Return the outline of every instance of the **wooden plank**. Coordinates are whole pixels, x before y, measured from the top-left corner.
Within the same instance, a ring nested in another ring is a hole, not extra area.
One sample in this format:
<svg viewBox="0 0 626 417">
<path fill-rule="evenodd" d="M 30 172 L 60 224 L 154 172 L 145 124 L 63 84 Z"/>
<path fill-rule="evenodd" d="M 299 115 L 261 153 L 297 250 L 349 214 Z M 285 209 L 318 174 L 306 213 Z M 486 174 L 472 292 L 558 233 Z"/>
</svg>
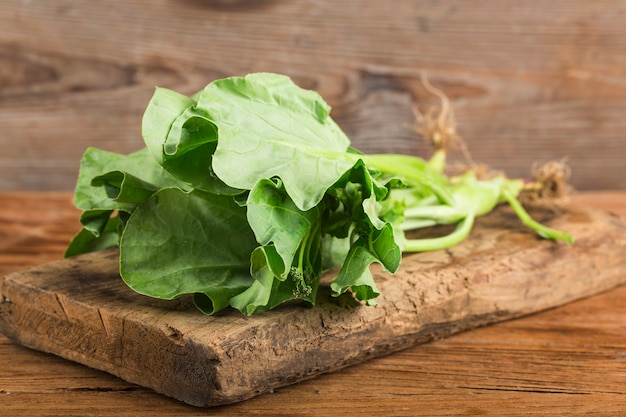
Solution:
<svg viewBox="0 0 626 417">
<path fill-rule="evenodd" d="M 512 0 L 490 0 L 479 2 L 397 0 L 393 2 L 356 0 L 272 1 L 179 0 L 151 2 L 98 0 L 87 2 L 73 0 L 5 0 L 0 3 L 0 127 L 0 189 L 72 189 L 81 154 L 88 145 L 125 153 L 141 147 L 141 116 L 156 84 L 192 94 L 214 78 L 256 71 L 272 71 L 288 74 L 301 86 L 318 90 L 333 107 L 333 115 L 359 148 L 371 152 L 389 151 L 425 155 L 428 150 L 406 126 L 412 123 L 411 105 L 426 107 L 433 101 L 420 84 L 419 71 L 427 71 L 433 83 L 451 97 L 461 133 L 476 159 L 513 176 L 525 176 L 533 163 L 568 157 L 574 172 L 572 180 L 577 189 L 626 188 L 626 176 L 613 175 L 626 169 L 626 125 L 622 117 L 626 103 L 624 2 L 619 0 L 574 0 L 552 3 Z"/>
<path fill-rule="evenodd" d="M 166 303 L 140 296 L 127 289 L 117 275 L 116 251 L 108 251 L 52 263 L 6 276 L 2 283 L 2 302 L 0 306 L 0 330 L 18 343 L 55 354 L 110 373 L 194 405 L 206 406 L 238 401 L 412 345 L 443 337 L 467 329 L 539 311 L 607 290 L 625 282 L 626 259 L 622 255 L 626 246 L 626 223 L 617 216 L 585 208 L 574 208 L 558 213 L 533 213 L 553 226 L 570 231 L 579 239 L 572 247 L 538 239 L 523 228 L 507 228 L 502 225 L 516 224 L 512 212 L 503 208 L 479 221 L 470 239 L 451 250 L 413 255 L 405 258 L 400 272 L 392 278 L 376 270 L 376 279 L 383 294 L 376 308 L 361 306 L 348 297 L 333 299 L 322 289 L 318 306 L 313 309 L 291 306 L 248 318 L 232 311 L 212 318 L 197 313 L 186 299 Z"/>
</svg>

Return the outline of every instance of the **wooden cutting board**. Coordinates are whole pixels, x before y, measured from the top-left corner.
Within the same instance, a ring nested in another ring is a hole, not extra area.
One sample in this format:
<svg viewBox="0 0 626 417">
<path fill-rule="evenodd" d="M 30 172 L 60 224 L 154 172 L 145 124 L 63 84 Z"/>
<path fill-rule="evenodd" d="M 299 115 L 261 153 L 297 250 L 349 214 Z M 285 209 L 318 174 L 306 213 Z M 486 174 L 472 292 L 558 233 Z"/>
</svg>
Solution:
<svg viewBox="0 0 626 417">
<path fill-rule="evenodd" d="M 537 219 L 553 227 L 573 233 L 577 240 L 573 246 L 540 239 L 523 227 L 508 208 L 502 207 L 479 220 L 469 239 L 449 250 L 406 256 L 398 273 L 392 277 L 374 268 L 375 277 L 382 294 L 377 307 L 367 307 L 356 302 L 348 295 L 333 299 L 327 286 L 322 286 L 315 309 L 289 304 L 270 312 L 247 318 L 232 310 L 210 318 L 196 311 L 188 297 L 171 302 L 151 299 L 137 294 L 127 288 L 118 275 L 117 251 L 110 250 L 51 263 L 4 277 L 1 289 L 0 330 L 15 342 L 96 368 L 196 406 L 209 406 L 240 401 L 271 390 L 401 349 L 414 344 L 427 342 L 464 330 L 536 312 L 608 290 L 626 282 L 626 222 L 616 215 L 583 207 L 573 207 L 557 212 L 543 210 L 530 213 Z"/>
</svg>

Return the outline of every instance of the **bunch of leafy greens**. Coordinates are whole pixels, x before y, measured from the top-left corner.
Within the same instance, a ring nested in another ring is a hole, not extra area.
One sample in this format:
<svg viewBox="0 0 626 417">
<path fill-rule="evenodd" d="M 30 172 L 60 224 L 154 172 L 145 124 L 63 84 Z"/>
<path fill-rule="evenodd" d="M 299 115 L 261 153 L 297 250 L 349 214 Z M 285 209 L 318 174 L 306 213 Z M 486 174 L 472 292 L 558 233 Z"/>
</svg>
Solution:
<svg viewBox="0 0 626 417">
<path fill-rule="evenodd" d="M 525 223 L 546 238 L 572 241 L 571 236 L 538 224 L 529 217 L 516 198 L 525 182 L 498 177 L 480 181 L 471 172 L 452 178 L 446 177 L 441 153 L 427 161 L 413 156 L 384 154 L 365 155 L 350 147 L 349 139 L 329 116 L 330 108 L 316 92 L 300 89 L 286 76 L 262 73 L 216 80 L 191 98 L 163 88 L 157 88 L 144 114 L 142 130 L 146 148 L 125 156 L 90 147 L 82 159 L 75 194 L 75 205 L 83 211 L 80 220 L 84 228 L 67 247 L 66 257 L 116 246 L 120 248 L 120 273 L 126 284 L 139 293 L 163 299 L 173 299 L 191 293 L 198 308 L 209 315 L 230 306 L 247 315 L 296 299 L 314 304 L 322 271 L 340 267 L 331 287 L 336 296 L 348 291 L 370 305 L 379 294 L 368 266 L 376 261 L 392 274 L 398 269 L 403 252 L 435 250 L 457 244 L 468 236 L 475 218 L 488 212 L 506 200 Z M 404 231 L 438 224 L 458 224 L 450 235 L 428 239 L 408 239 Z"/>
</svg>

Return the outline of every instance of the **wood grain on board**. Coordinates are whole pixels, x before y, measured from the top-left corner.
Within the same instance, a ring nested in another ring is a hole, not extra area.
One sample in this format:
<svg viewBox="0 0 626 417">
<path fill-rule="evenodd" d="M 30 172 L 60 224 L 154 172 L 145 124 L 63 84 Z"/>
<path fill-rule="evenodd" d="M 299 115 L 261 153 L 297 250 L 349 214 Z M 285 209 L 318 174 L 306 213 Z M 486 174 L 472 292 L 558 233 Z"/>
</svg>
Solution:
<svg viewBox="0 0 626 417">
<path fill-rule="evenodd" d="M 166 302 L 143 297 L 129 290 L 118 276 L 118 251 L 110 250 L 55 262 L 6 276 L 2 282 L 2 301 L 0 305 L 0 330 L 11 339 L 23 345 L 54 354 L 110 373 L 126 380 L 197 406 L 210 406 L 240 401 L 414 345 L 439 339 L 464 330 L 541 311 L 612 289 L 625 282 L 626 222 L 617 215 L 576 205 L 561 210 L 532 212 L 537 219 L 575 235 L 577 240 L 574 246 L 543 240 L 521 226 L 512 212 L 503 207 L 479 219 L 470 237 L 464 243 L 448 250 L 406 256 L 399 272 L 394 277 L 375 270 L 377 284 L 382 294 L 377 307 L 365 307 L 349 297 L 331 298 L 327 287 L 321 290 L 316 308 L 288 305 L 267 313 L 245 317 L 234 310 L 210 318 L 198 313 L 188 299 Z"/>
<path fill-rule="evenodd" d="M 413 122 L 412 105 L 425 110 L 436 103 L 419 82 L 422 71 L 449 96 L 456 113 L 459 133 L 465 138 L 475 160 L 519 177 L 527 174 L 533 164 L 566 157 L 572 168 L 572 183 L 579 189 L 626 189 L 626 175 L 615 175 L 626 169 L 626 124 L 623 116 L 626 105 L 626 2 L 619 0 L 576 0 L 568 2 L 500 0 L 476 2 L 417 0 L 378 1 L 350 0 L 170 0 L 150 1 L 6 0 L 0 6 L 0 190 L 68 190 L 73 188 L 80 156 L 89 145 L 112 151 L 130 152 L 143 146 L 140 128 L 142 115 L 156 84 L 191 95 L 215 78 L 261 71 L 281 72 L 290 76 L 301 86 L 317 90 L 333 107 L 333 116 L 358 147 L 368 152 L 396 152 L 426 155 L 430 149 L 407 127 Z"/>
</svg>

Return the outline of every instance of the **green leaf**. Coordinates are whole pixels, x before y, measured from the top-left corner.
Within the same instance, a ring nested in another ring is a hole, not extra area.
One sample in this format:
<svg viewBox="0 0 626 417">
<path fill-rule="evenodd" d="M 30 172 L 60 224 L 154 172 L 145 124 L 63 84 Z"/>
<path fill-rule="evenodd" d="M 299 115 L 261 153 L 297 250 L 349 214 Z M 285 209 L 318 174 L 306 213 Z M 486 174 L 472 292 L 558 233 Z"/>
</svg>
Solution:
<svg viewBox="0 0 626 417">
<path fill-rule="evenodd" d="M 350 288 L 356 299 L 361 301 L 365 301 L 367 305 L 373 306 L 377 304 L 375 300 L 380 294 L 379 290 L 377 288 L 370 269 L 366 268 L 358 279 L 352 284 Z"/>
<path fill-rule="evenodd" d="M 377 206 L 376 196 L 379 191 L 383 197 L 388 190 L 375 187 L 371 176 L 360 159 L 326 192 L 326 205 L 328 209 L 324 214 L 323 223 L 323 232 L 337 238 L 344 238 L 348 236 L 354 226 L 361 227 L 365 223 L 367 229 L 374 225 L 379 229 L 383 224 L 374 211 Z"/>
<path fill-rule="evenodd" d="M 169 187 L 179 187 L 183 189 L 189 188 L 186 184 L 178 180 L 162 169 L 151 156 L 147 149 L 143 149 L 128 155 L 124 155 L 93 148 L 88 148 L 82 157 L 74 197 L 74 202 L 77 208 L 85 211 L 90 210 L 121 210 L 131 213 L 136 206 L 136 202 L 117 201 L 110 196 L 111 189 L 103 186 L 106 182 L 100 181 L 92 182 L 94 178 L 102 177 L 109 173 L 116 171 L 129 175 L 155 189 Z"/>
<path fill-rule="evenodd" d="M 304 291 L 301 281 L 290 276 L 286 279 L 277 279 L 279 269 L 282 265 L 282 260 L 272 245 L 257 247 L 251 257 L 251 272 L 255 279 L 254 283 L 246 290 L 231 299 L 231 306 L 239 310 L 247 316 L 257 312 L 270 310 L 287 301 L 298 299 L 306 301 L 313 306 L 315 302 L 318 285 L 317 280 Z"/>
<path fill-rule="evenodd" d="M 331 288 L 335 296 L 339 295 L 350 289 L 359 300 L 369 301 L 379 295 L 369 269 L 370 265 L 375 262 L 381 263 L 386 270 L 392 273 L 396 272 L 400 264 L 402 256 L 400 249 L 395 241 L 393 229 L 390 224 L 386 224 L 381 230 L 372 229 L 369 237 L 361 236 L 352 244 L 338 275 L 331 284 Z"/>
<path fill-rule="evenodd" d="M 329 116 L 330 108 L 317 93 L 299 88 L 286 76 L 261 73 L 223 79 L 211 83 L 199 94 L 197 107 L 202 110 L 217 127 L 219 139 L 213 160 L 213 168 L 218 177 L 231 187 L 250 190 L 262 179 L 278 177 L 283 181 L 286 190 L 296 205 L 303 211 L 309 210 L 320 202 L 326 190 L 353 165 L 358 155 L 347 153 L 349 139 Z"/>
<path fill-rule="evenodd" d="M 105 223 L 96 235 L 86 228 L 82 229 L 71 241 L 65 251 L 64 257 L 69 257 L 110 248 L 115 247 L 119 245 L 121 222 L 119 215 L 109 219 L 110 214 L 107 214 Z"/>
<path fill-rule="evenodd" d="M 159 165 L 164 162 L 164 145 L 168 138 L 174 122 L 178 120 L 181 115 L 196 104 L 195 100 L 171 90 L 157 87 L 144 113 L 142 121 L 142 135 L 147 148 Z"/>
<path fill-rule="evenodd" d="M 84 229 L 72 241 L 65 255 L 88 252 L 118 245 L 120 227 L 107 231 L 106 236 L 101 236 L 106 226 L 110 223 L 109 218 L 117 210 L 121 213 L 131 213 L 139 204 L 160 187 L 169 187 L 173 186 L 186 187 L 183 183 L 174 178 L 159 166 L 145 149 L 126 155 L 117 154 L 94 148 L 88 148 L 82 157 L 74 197 L 75 206 L 84 211 L 79 218 Z"/>
<path fill-rule="evenodd" d="M 210 301 L 212 306 L 204 309 L 213 313 L 228 306 L 230 298 L 248 288 L 253 282 L 250 272 L 250 256 L 257 243 L 246 219 L 245 210 L 237 205 L 232 198 L 196 192 L 187 193 L 175 188 L 166 188 L 155 193 L 135 210 L 128 221 L 120 245 L 120 271 L 123 279 L 129 286 L 139 293 L 162 299 L 173 299 L 188 293 L 203 293 Z"/>
<path fill-rule="evenodd" d="M 331 289 L 334 296 L 339 296 L 351 288 L 357 298 L 362 301 L 372 299 L 378 296 L 379 292 L 374 282 L 368 267 L 377 260 L 376 256 L 369 251 L 363 239 L 358 239 L 350 248 L 343 265 L 338 274 L 331 284 Z"/>
<path fill-rule="evenodd" d="M 217 145 L 217 128 L 202 110 L 197 108 L 195 100 L 164 88 L 157 88 L 144 114 L 142 125 L 142 134 L 147 147 L 160 165 L 171 174 L 197 189 L 218 194 L 234 195 L 242 191 L 228 186 L 214 173 L 212 166 L 213 155 Z"/>
<path fill-rule="evenodd" d="M 249 224 L 254 231 L 257 240 L 262 246 L 256 248 L 251 257 L 251 273 L 255 280 L 251 288 L 231 299 L 231 305 L 246 314 L 267 310 L 292 299 L 302 299 L 314 305 L 321 269 L 321 262 L 319 222 L 319 206 L 305 212 L 297 207 L 283 188 L 281 180 L 260 180 L 249 194 L 247 202 L 247 216 Z"/>
<path fill-rule="evenodd" d="M 392 225 L 388 223 L 380 230 L 373 230 L 369 238 L 369 249 L 386 270 L 392 273 L 396 272 L 400 265 L 402 257 L 402 253 L 396 242 Z"/>
<path fill-rule="evenodd" d="M 157 186 L 148 183 L 130 174 L 120 171 L 112 171 L 96 177 L 92 181 L 92 186 L 97 186 L 104 187 L 108 197 L 115 202 L 126 203 L 136 206 L 142 202 L 158 189 Z"/>
<path fill-rule="evenodd" d="M 81 213 L 80 219 L 80 223 L 82 224 L 85 231 L 91 233 L 94 237 L 98 237 L 102 233 L 114 211 L 112 210 L 88 210 Z"/>
<path fill-rule="evenodd" d="M 333 189 L 343 189 L 341 196 L 344 206 L 351 207 L 351 217 L 356 219 L 365 214 L 370 222 L 376 229 L 381 229 L 386 223 L 379 218 L 380 202 L 386 198 L 388 194 L 388 189 L 384 186 L 379 185 L 372 177 L 363 160 L 359 160 L 334 184 Z"/>
<path fill-rule="evenodd" d="M 319 222 L 319 211 L 317 207 L 307 211 L 301 211 L 291 199 L 282 186 L 282 182 L 265 179 L 258 182 L 250 192 L 247 202 L 247 220 L 255 234 L 257 241 L 262 245 L 273 243 L 276 251 L 280 256 L 283 262 L 283 272 L 279 277 L 284 278 L 288 272 L 295 255 L 303 240 Z"/>
</svg>

